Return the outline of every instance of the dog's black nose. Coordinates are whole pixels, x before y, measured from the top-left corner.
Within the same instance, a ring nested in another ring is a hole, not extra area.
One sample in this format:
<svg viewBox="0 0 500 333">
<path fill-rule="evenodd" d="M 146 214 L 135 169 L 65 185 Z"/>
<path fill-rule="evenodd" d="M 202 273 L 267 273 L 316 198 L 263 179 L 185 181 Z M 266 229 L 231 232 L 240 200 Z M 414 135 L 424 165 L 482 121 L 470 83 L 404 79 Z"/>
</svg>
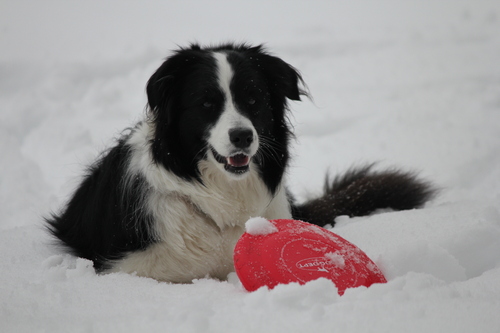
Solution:
<svg viewBox="0 0 500 333">
<path fill-rule="evenodd" d="M 229 132 L 229 137 L 231 142 L 235 147 L 240 148 L 242 149 L 247 148 L 250 146 L 254 139 L 252 130 L 247 128 L 237 128 L 235 129 L 231 129 Z"/>
</svg>

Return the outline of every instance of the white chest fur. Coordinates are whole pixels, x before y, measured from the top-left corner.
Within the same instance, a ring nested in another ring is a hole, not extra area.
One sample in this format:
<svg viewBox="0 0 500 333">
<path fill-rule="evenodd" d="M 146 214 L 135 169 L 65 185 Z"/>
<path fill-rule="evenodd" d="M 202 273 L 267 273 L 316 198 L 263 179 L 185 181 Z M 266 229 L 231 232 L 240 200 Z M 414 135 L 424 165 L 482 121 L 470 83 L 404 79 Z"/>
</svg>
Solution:
<svg viewBox="0 0 500 333">
<path fill-rule="evenodd" d="M 210 161 L 204 160 L 200 162 L 199 169 L 202 176 L 203 184 L 186 182 L 163 168 L 151 162 L 149 146 L 151 130 L 147 123 L 143 123 L 132 136 L 128 142 L 134 148 L 129 170 L 130 176 L 140 173 L 151 186 L 146 208 L 154 217 L 158 242 L 144 251 L 132 253 L 116 263 L 111 271 L 123 271 L 170 282 L 190 282 L 194 279 L 207 276 L 223 279 L 234 270 L 232 260 L 234 245 L 244 231 L 244 224 L 250 217 L 261 216 L 269 219 L 290 218 L 290 207 L 284 190 L 281 185 L 272 197 L 252 165 L 248 176 L 243 179 L 237 180 L 228 177 Z"/>
</svg>

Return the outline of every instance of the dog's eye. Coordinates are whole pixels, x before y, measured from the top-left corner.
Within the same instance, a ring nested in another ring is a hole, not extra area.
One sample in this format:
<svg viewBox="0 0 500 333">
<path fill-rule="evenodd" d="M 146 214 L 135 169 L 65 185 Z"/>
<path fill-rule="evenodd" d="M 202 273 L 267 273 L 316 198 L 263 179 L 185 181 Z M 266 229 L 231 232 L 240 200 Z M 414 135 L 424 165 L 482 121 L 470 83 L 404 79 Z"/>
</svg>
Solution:
<svg viewBox="0 0 500 333">
<path fill-rule="evenodd" d="M 208 101 L 206 101 L 203 103 L 203 107 L 206 108 L 211 108 L 213 107 L 213 103 Z"/>
<path fill-rule="evenodd" d="M 256 102 L 256 100 L 252 98 L 249 98 L 247 102 L 249 105 L 254 105 Z"/>
</svg>

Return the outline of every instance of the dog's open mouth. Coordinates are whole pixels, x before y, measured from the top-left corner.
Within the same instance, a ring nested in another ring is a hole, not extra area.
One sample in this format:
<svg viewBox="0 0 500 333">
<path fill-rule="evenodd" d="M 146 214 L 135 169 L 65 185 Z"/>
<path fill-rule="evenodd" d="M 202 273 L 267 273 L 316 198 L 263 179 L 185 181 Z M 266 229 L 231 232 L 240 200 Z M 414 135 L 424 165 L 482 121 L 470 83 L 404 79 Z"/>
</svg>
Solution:
<svg viewBox="0 0 500 333">
<path fill-rule="evenodd" d="M 228 157 L 221 156 L 213 147 L 211 150 L 217 162 L 218 162 L 224 165 L 224 169 L 229 172 L 236 174 L 242 174 L 248 171 L 251 158 L 247 155 L 241 152 Z"/>
</svg>

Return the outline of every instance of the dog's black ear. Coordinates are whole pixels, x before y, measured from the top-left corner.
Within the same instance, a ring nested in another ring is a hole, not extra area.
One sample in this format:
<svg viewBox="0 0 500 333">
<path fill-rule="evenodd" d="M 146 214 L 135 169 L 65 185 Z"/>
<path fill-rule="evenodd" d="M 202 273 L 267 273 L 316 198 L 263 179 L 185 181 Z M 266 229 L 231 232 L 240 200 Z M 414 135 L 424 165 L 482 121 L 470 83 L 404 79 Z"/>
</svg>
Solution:
<svg viewBox="0 0 500 333">
<path fill-rule="evenodd" d="M 198 179 L 198 172 L 194 160 L 185 147 L 178 142 L 179 128 L 175 126 L 179 115 L 180 100 L 185 85 L 185 81 L 186 74 L 197 61 L 199 50 L 193 47 L 189 49 L 181 49 L 165 60 L 148 81 L 146 88 L 148 100 L 148 120 L 154 128 L 154 133 L 151 139 L 151 149 L 153 160 L 157 163 L 162 164 L 166 169 L 187 180 Z M 191 158 L 185 158 L 188 154 Z M 198 153 L 199 149 L 195 151 Z"/>
<path fill-rule="evenodd" d="M 305 84 L 299 72 L 295 68 L 279 58 L 271 55 L 263 51 L 262 47 L 258 46 L 252 50 L 257 51 L 255 58 L 257 62 L 257 66 L 262 70 L 268 82 L 270 90 L 278 94 L 291 100 L 301 100 L 301 96 L 306 96 L 308 95 L 305 88 Z"/>
<path fill-rule="evenodd" d="M 178 53 L 166 59 L 147 82 L 146 90 L 148 99 L 148 109 L 147 111 L 148 119 L 154 127 L 154 136 L 152 139 L 151 146 L 153 158 L 157 163 L 161 163 L 166 167 L 177 170 L 181 168 L 178 156 L 178 144 L 172 137 L 173 135 L 172 126 L 174 122 L 176 101 L 177 91 L 179 88 L 180 67 L 179 62 L 181 57 Z"/>
<path fill-rule="evenodd" d="M 157 122 L 159 120 L 166 125 L 170 123 L 171 117 L 168 112 L 169 106 L 172 102 L 175 77 L 175 66 L 172 65 L 172 59 L 170 58 L 165 61 L 156 71 L 147 82 L 146 90 L 147 94 L 149 110 L 149 116 Z"/>
<path fill-rule="evenodd" d="M 276 89 L 280 90 L 288 99 L 293 100 L 301 100 L 300 96 L 307 94 L 299 87 L 303 84 L 303 80 L 299 72 L 293 67 L 281 59 L 276 57 L 270 56 L 266 56 L 268 57 L 267 61 L 269 64 L 268 70 L 266 74 L 270 77 L 270 81 Z"/>
<path fill-rule="evenodd" d="M 156 124 L 161 123 L 168 126 L 172 121 L 174 114 L 173 106 L 177 102 L 176 98 L 180 96 L 180 92 L 183 85 L 183 78 L 185 78 L 187 71 L 196 63 L 196 59 L 200 58 L 200 46 L 193 44 L 188 48 L 181 48 L 172 55 L 166 59 L 163 63 L 150 78 L 147 83 L 146 89 L 148 100 L 149 112 L 149 116 L 156 120 L 162 120 Z"/>
</svg>

